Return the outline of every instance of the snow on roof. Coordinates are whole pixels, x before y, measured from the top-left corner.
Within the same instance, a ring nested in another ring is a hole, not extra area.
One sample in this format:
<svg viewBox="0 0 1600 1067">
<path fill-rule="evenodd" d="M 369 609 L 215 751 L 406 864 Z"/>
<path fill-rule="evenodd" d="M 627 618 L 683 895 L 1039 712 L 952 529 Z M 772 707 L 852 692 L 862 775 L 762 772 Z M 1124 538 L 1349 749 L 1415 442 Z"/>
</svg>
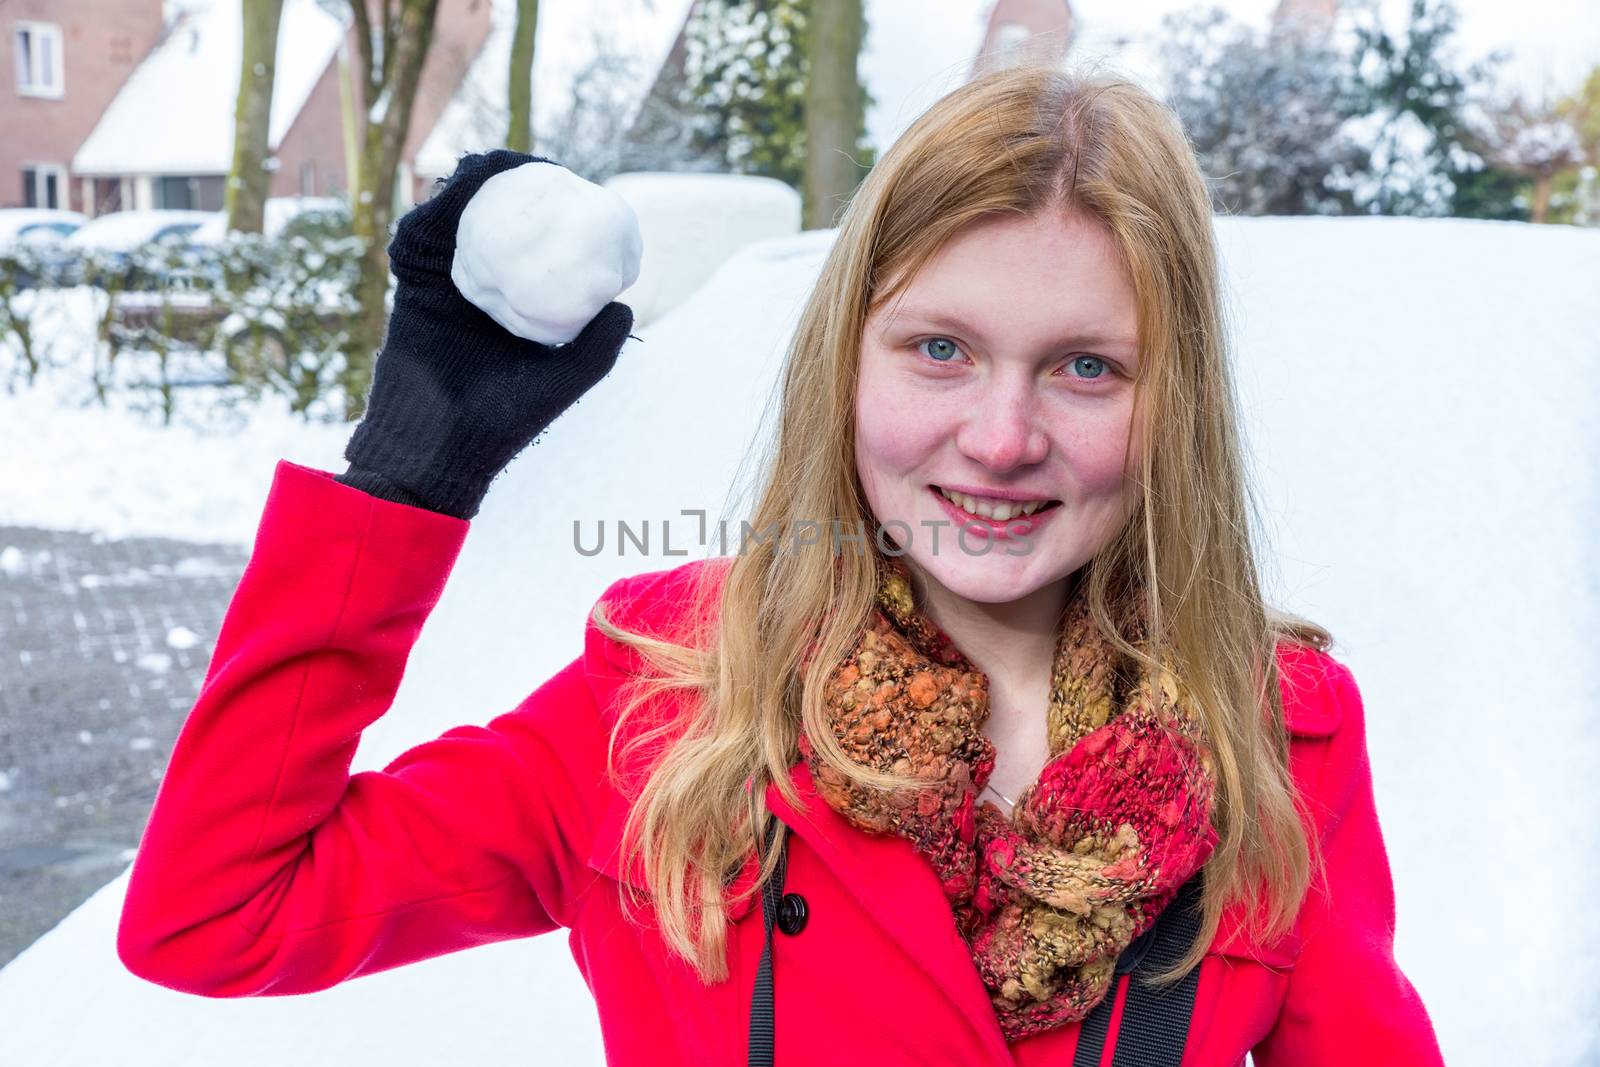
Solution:
<svg viewBox="0 0 1600 1067">
<path fill-rule="evenodd" d="M 565 112 L 575 77 L 602 49 L 632 58 L 632 83 L 618 87 L 618 96 L 635 108 L 649 90 L 673 46 L 693 0 L 592 0 L 583 4 L 541 4 L 536 27 L 533 84 L 534 137 L 536 149 L 540 130 L 552 127 Z M 420 176 L 439 177 L 452 173 L 461 154 L 504 146 L 508 106 L 508 73 L 516 0 L 493 0 L 490 34 L 464 79 L 417 154 L 414 168 Z"/>
<path fill-rule="evenodd" d="M 235 0 L 184 0 L 170 9 L 173 17 L 163 37 L 127 81 L 73 159 L 72 170 L 79 175 L 166 174 L 226 174 L 232 163 L 235 108 L 242 47 L 241 5 Z M 343 40 L 344 23 L 312 0 L 285 0 L 279 32 L 269 142 L 276 149 Z"/>
</svg>

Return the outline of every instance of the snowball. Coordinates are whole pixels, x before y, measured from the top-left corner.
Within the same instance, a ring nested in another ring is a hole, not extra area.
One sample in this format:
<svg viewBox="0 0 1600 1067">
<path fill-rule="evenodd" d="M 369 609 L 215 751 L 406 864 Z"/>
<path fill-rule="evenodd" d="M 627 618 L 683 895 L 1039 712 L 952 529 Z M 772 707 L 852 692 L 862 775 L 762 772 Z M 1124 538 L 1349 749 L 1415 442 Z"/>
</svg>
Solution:
<svg viewBox="0 0 1600 1067">
<path fill-rule="evenodd" d="M 513 334 L 547 345 L 571 342 L 604 306 L 638 279 L 643 243 L 635 213 L 620 196 L 552 162 L 531 162 L 499 173 L 485 181 L 465 207 L 459 224 L 451 277 L 459 292 Z"/>
</svg>

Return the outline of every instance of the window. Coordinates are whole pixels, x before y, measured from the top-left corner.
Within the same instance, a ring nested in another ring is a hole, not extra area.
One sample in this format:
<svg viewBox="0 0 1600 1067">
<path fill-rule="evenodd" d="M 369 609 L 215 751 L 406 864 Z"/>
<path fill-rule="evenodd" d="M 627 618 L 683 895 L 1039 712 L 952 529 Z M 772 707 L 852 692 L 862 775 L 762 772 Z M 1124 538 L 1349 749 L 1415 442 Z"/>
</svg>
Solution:
<svg viewBox="0 0 1600 1067">
<path fill-rule="evenodd" d="M 64 93 L 64 78 L 61 30 L 58 25 L 38 22 L 18 22 L 15 29 L 15 54 L 18 92 L 24 95 L 47 97 L 61 97 Z"/>
<path fill-rule="evenodd" d="M 154 208 L 161 209 L 222 210 L 225 191 L 225 177 L 218 175 L 199 176 L 158 176 L 153 183 Z"/>
<path fill-rule="evenodd" d="M 123 197 L 122 193 L 123 179 L 117 178 L 93 178 L 93 203 L 87 211 L 94 216 L 121 210 L 123 206 Z"/>
<path fill-rule="evenodd" d="M 199 227 L 200 223 L 194 222 L 186 222 L 184 223 L 175 223 L 161 228 L 150 238 L 150 242 L 179 242 Z"/>
<path fill-rule="evenodd" d="M 316 192 L 316 165 L 312 162 L 306 162 L 301 165 L 300 172 L 300 196 L 314 196 Z"/>
<path fill-rule="evenodd" d="M 24 207 L 66 209 L 67 183 L 66 167 L 54 164 L 29 164 L 22 167 L 22 179 Z"/>
<path fill-rule="evenodd" d="M 191 187 L 192 179 L 185 177 L 162 177 L 157 180 L 156 188 L 155 205 L 157 209 L 190 209 L 193 205 L 193 191 Z"/>
<path fill-rule="evenodd" d="M 76 224 L 70 223 L 42 223 L 21 228 L 18 232 L 17 237 L 26 242 L 40 242 L 51 239 L 59 239 L 68 236 L 78 228 Z"/>
</svg>

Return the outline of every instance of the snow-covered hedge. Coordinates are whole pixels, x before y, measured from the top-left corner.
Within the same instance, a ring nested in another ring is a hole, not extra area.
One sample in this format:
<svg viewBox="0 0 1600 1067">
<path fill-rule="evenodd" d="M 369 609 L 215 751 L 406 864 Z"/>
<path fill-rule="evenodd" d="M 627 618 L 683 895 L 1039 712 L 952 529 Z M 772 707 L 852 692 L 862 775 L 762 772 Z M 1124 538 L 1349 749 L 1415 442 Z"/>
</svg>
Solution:
<svg viewBox="0 0 1600 1067">
<path fill-rule="evenodd" d="M 182 395 L 201 405 L 231 404 L 269 391 L 285 395 L 292 409 L 308 418 L 342 418 L 346 408 L 335 384 L 357 311 L 354 295 L 361 243 L 337 223 L 292 227 L 272 240 L 256 234 L 232 234 L 213 244 L 151 243 L 128 252 L 62 246 L 19 245 L 0 249 L 0 351 L 6 356 L 8 389 L 33 384 L 41 374 L 78 375 L 102 404 L 112 392 L 138 392 L 153 399 L 150 406 L 170 423 Z M 68 292 L 76 292 L 91 309 L 92 329 L 40 331 L 38 317 L 59 311 Z M 54 337 L 55 346 L 39 343 L 40 336 Z"/>
</svg>

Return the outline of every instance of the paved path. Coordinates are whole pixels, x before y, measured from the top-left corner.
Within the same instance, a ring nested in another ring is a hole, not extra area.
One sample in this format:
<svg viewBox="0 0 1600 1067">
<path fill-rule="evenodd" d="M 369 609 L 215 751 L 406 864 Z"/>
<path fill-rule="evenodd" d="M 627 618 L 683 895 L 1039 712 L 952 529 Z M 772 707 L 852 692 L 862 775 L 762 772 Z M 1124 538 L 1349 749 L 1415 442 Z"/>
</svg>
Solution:
<svg viewBox="0 0 1600 1067">
<path fill-rule="evenodd" d="M 127 866 L 140 839 L 176 736 L 197 695 L 220 623 L 248 556 L 238 548 L 151 538 L 103 540 L 94 535 L 0 526 L 0 967 L 6 964 Z"/>
</svg>

